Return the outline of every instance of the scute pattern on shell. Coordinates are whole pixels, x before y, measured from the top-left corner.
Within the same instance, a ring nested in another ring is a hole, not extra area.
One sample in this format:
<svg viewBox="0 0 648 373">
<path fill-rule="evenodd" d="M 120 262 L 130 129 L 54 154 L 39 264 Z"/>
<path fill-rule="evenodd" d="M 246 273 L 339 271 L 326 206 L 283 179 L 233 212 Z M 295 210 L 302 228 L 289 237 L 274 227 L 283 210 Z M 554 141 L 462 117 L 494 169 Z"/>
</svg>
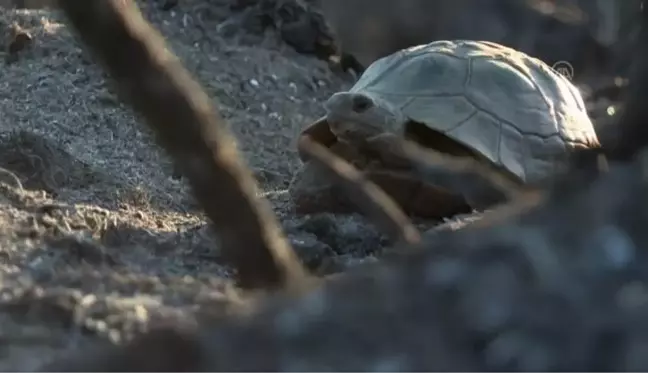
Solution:
<svg viewBox="0 0 648 373">
<path fill-rule="evenodd" d="M 513 49 L 491 42 L 459 40 L 455 41 L 438 41 L 405 49 L 377 61 L 369 67 L 350 91 L 367 94 L 385 100 L 401 110 L 408 118 L 426 125 L 475 150 L 496 165 L 527 182 L 536 182 L 551 174 L 566 161 L 570 150 L 600 146 L 580 93 L 574 85 L 543 62 Z"/>
</svg>

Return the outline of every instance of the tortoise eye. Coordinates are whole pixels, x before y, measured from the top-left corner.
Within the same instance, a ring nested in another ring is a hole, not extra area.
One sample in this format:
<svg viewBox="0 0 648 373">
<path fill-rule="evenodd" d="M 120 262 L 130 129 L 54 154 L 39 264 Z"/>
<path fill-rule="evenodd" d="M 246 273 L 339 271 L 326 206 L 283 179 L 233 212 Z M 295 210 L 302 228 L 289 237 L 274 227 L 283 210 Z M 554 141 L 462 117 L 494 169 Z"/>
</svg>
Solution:
<svg viewBox="0 0 648 373">
<path fill-rule="evenodd" d="M 357 113 L 362 113 L 369 109 L 373 106 L 373 101 L 369 98 L 363 95 L 358 95 L 353 97 L 352 102 L 352 110 Z"/>
</svg>

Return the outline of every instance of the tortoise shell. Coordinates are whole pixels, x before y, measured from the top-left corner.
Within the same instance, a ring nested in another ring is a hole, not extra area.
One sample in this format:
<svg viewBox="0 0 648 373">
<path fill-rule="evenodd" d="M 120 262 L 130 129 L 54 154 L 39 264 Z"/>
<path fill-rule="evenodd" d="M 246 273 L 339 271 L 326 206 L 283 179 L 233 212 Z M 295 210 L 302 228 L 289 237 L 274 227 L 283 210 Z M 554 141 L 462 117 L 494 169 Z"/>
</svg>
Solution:
<svg viewBox="0 0 648 373">
<path fill-rule="evenodd" d="M 453 41 L 438 41 L 405 49 L 375 61 L 363 74 L 349 91 L 336 93 L 329 101 L 344 95 L 367 97 L 379 105 L 384 105 L 408 121 L 396 129 L 385 127 L 385 131 L 396 131 L 406 136 L 413 127 L 406 124 L 417 123 L 432 131 L 417 135 L 432 137 L 425 144 L 434 148 L 436 144 L 448 139 L 469 149 L 477 156 L 524 183 L 534 183 L 550 175 L 563 164 L 574 149 L 601 146 L 579 91 L 569 80 L 538 59 L 510 48 L 492 42 L 457 40 Z M 330 145 L 337 140 L 325 116 L 303 130 L 302 136 L 309 136 L 326 145 Z"/>
</svg>

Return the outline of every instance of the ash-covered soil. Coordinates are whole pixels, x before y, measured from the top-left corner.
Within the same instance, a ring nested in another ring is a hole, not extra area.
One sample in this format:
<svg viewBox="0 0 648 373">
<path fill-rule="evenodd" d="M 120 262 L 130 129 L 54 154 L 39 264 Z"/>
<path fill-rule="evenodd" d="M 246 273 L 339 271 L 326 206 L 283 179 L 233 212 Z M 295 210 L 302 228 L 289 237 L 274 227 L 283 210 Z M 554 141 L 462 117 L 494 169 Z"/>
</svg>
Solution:
<svg viewBox="0 0 648 373">
<path fill-rule="evenodd" d="M 150 133 L 116 97 L 99 66 L 86 55 L 57 10 L 13 10 L 0 8 L 0 26 L 6 37 L 0 74 L 0 168 L 0 243 L 0 370 L 33 370 L 52 357 L 91 343 L 119 343 L 151 325 L 179 319 L 191 323 L 200 309 L 228 313 L 232 306 L 244 306 L 249 300 L 228 282 L 229 272 L 218 253 L 218 245 L 182 179 L 175 178 L 171 162 L 155 145 Z M 238 139 L 239 148 L 258 179 L 261 194 L 270 200 L 299 256 L 310 269 L 323 272 L 337 271 L 371 257 L 386 244 L 385 238 L 360 216 L 323 214 L 301 217 L 295 216 L 286 190 L 300 163 L 294 142 L 301 128 L 323 114 L 321 103 L 333 93 L 351 86 L 355 77 L 314 56 L 301 54 L 287 44 L 274 29 L 250 26 L 250 20 L 231 10 L 227 0 L 205 2 L 185 2 L 165 12 L 156 1 L 139 2 L 144 14 L 167 39 L 170 46 L 211 96 Z M 11 50 L 16 24 L 33 38 L 16 52 Z"/>
<path fill-rule="evenodd" d="M 56 354 L 96 341 L 120 342 L 151 323 L 173 318 L 187 318 L 200 304 L 224 309 L 242 299 L 227 281 L 228 271 L 219 258 L 218 246 L 182 180 L 175 179 L 173 166 L 154 144 L 151 134 L 114 95 L 102 71 L 84 52 L 58 11 L 0 9 L 0 27 L 6 35 L 0 78 L 0 167 L 7 169 L 0 174 L 0 286 L 0 370 L 32 370 Z M 327 214 L 296 218 L 285 190 L 300 164 L 294 142 L 300 128 L 323 114 L 321 102 L 334 92 L 352 85 L 353 75 L 332 70 L 326 61 L 297 53 L 270 28 L 253 34 L 240 27 L 227 2 L 185 2 L 171 11 L 163 11 L 156 2 L 140 2 L 144 14 L 167 39 L 172 48 L 218 104 L 239 142 L 240 149 L 259 180 L 260 193 L 270 199 L 305 263 L 312 269 L 338 267 L 371 254 L 384 240 L 365 220 L 357 216 L 335 217 Z M 10 53 L 16 24 L 33 38 L 19 51 Z"/>
</svg>

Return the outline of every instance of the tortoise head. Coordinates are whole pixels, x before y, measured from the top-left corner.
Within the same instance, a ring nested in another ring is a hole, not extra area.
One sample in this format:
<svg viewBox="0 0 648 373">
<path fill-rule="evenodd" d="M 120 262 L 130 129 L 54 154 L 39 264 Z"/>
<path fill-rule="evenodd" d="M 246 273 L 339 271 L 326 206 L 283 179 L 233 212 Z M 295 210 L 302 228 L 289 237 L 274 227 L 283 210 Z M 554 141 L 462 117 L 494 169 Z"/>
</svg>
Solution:
<svg viewBox="0 0 648 373">
<path fill-rule="evenodd" d="M 386 132 L 401 133 L 407 120 L 401 112 L 385 101 L 377 97 L 370 96 L 364 93 L 342 92 L 332 95 L 324 104 L 327 114 L 304 128 L 300 134 L 300 138 L 306 137 L 329 148 L 340 140 L 352 145 L 362 143 L 370 137 Z M 307 156 L 298 143 L 299 156 L 303 161 L 307 160 Z"/>
<path fill-rule="evenodd" d="M 339 139 L 354 144 L 359 144 L 372 137 L 386 132 L 395 133 L 401 133 L 406 120 L 402 112 L 386 101 L 367 93 L 349 92 L 340 92 L 331 96 L 324 105 L 327 112 L 326 117 L 330 130 Z"/>
</svg>

